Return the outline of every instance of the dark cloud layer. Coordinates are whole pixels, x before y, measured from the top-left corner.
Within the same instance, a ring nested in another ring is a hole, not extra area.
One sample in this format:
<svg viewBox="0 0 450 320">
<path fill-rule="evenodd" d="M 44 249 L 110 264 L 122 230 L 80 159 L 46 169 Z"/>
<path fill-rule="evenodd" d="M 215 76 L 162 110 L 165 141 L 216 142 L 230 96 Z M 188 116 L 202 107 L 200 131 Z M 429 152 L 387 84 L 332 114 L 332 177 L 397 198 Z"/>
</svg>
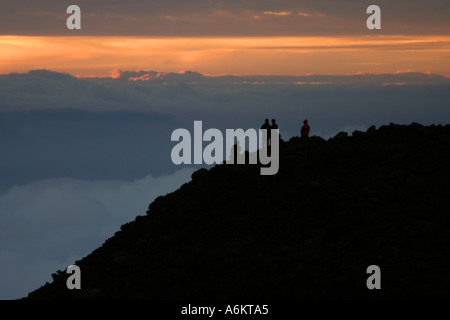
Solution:
<svg viewBox="0 0 450 320">
<path fill-rule="evenodd" d="M 250 36 L 293 35 L 320 35 L 325 36 L 359 34 L 369 34 L 365 24 L 367 18 L 366 9 L 373 1 L 348 0 L 340 1 L 322 0 L 318 1 L 294 0 L 275 1 L 199 0 L 186 1 L 178 0 L 154 1 L 139 1 L 79 0 L 75 2 L 82 8 L 82 30 L 74 32 L 66 30 L 65 23 L 67 18 L 66 9 L 73 2 L 44 0 L 40 1 L 24 0 L 16 0 L 3 2 L 0 17 L 0 33 L 6 35 L 115 35 L 155 36 Z M 444 0 L 416 1 L 399 0 L 395 1 L 380 0 L 375 3 L 382 8 L 382 29 L 378 34 L 448 34 L 449 24 L 450 3 Z"/>
<path fill-rule="evenodd" d="M 156 123 L 163 124 L 168 120 L 173 125 L 187 124 L 194 120 L 205 120 L 218 127 L 259 126 L 259 119 L 267 117 L 277 117 L 286 122 L 284 128 L 290 136 L 295 135 L 298 119 L 308 116 L 317 119 L 316 129 L 324 134 L 331 134 L 344 125 L 374 124 L 395 121 L 426 121 L 431 122 L 448 121 L 449 78 L 426 73 L 406 72 L 379 74 L 285 76 L 223 76 L 217 77 L 205 76 L 195 72 L 167 73 L 152 71 L 126 71 L 114 73 L 117 78 L 88 78 L 80 79 L 67 75 L 41 70 L 22 74 L 12 74 L 0 76 L 0 111 L 20 111 L 38 109 L 79 109 L 91 111 L 130 111 L 145 112 L 155 119 Z"/>
<path fill-rule="evenodd" d="M 50 178 L 69 177 L 78 179 L 97 180 L 133 180 L 148 174 L 158 176 L 164 173 L 173 173 L 177 169 L 170 161 L 170 135 L 175 125 L 165 118 L 150 113 L 136 112 L 106 112 L 102 113 L 71 109 L 39 110 L 8 112 L 0 113 L 0 147 L 2 156 L 0 160 L 0 192 L 14 185 L 19 185 Z"/>
</svg>

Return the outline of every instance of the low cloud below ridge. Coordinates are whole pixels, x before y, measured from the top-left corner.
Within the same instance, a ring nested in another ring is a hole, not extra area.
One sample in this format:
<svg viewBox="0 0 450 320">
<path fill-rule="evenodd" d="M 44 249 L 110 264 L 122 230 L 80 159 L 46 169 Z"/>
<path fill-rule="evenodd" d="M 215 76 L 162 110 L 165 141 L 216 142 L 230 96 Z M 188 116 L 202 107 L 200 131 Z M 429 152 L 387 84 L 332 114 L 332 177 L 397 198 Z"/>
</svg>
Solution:
<svg viewBox="0 0 450 320">
<path fill-rule="evenodd" d="M 0 299 L 15 299 L 25 296 L 45 283 L 52 281 L 50 275 L 57 270 L 63 270 L 95 249 L 120 229 L 121 225 L 132 220 L 139 215 L 144 215 L 149 204 L 158 196 L 173 192 L 184 183 L 188 182 L 194 169 L 184 168 L 172 174 L 155 178 L 151 176 L 132 181 L 92 181 L 64 178 L 45 180 L 11 188 L 0 196 Z"/>
</svg>

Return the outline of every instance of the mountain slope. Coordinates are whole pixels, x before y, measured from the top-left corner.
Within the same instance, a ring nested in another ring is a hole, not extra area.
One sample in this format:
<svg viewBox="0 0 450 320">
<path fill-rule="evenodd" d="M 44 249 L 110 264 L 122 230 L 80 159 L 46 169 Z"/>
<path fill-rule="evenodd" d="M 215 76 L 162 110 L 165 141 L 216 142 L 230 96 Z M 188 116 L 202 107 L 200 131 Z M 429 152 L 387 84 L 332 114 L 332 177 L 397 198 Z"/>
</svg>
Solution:
<svg viewBox="0 0 450 320">
<path fill-rule="evenodd" d="M 66 285 L 67 273 L 59 271 L 54 275 L 54 281 L 29 294 L 31 299 L 74 298 L 104 299 L 111 298 L 140 299 L 251 299 L 392 298 L 450 298 L 450 204 L 448 200 L 450 193 L 450 125 L 425 127 L 418 124 L 403 126 L 391 124 L 377 129 L 373 127 L 366 132 L 354 132 L 351 138 L 342 133 L 327 141 L 317 137 L 306 139 L 295 138 L 281 144 L 279 173 L 273 176 L 260 176 L 258 165 L 218 165 L 209 170 L 202 169 L 192 174 L 192 180 L 175 192 L 158 198 L 150 205 L 146 216 L 138 216 L 135 221 L 126 224 L 99 248 L 76 263 L 81 269 L 82 290 L 67 290 Z M 377 264 L 381 269 L 381 290 L 368 290 L 366 268 Z"/>
</svg>

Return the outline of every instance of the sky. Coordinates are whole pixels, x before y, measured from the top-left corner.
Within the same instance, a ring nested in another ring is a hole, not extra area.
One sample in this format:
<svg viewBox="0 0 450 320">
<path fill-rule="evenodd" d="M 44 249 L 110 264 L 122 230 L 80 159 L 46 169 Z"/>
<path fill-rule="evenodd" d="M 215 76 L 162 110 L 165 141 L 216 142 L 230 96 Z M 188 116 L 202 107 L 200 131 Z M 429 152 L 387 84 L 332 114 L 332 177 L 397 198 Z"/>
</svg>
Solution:
<svg viewBox="0 0 450 320">
<path fill-rule="evenodd" d="M 259 128 L 266 118 L 276 118 L 283 140 L 298 136 L 303 119 L 309 119 L 311 134 L 327 139 L 342 131 L 350 133 L 393 123 L 405 124 L 444 125 L 450 123 L 450 2 L 446 0 L 417 1 L 313 0 L 153 0 L 91 0 L 63 1 L 1 0 L 0 17 L 0 299 L 21 298 L 50 280 L 53 272 L 64 269 L 99 246 L 125 223 L 144 213 L 155 197 L 171 192 L 190 180 L 194 167 L 175 166 L 170 160 L 171 132 L 178 128 L 193 129 L 193 121 L 202 120 L 204 128 Z M 367 7 L 376 3 L 381 9 L 381 30 L 370 30 L 366 27 Z M 66 8 L 74 3 L 81 8 L 81 30 L 68 30 Z"/>
<path fill-rule="evenodd" d="M 69 73 L 78 76 L 110 76 L 112 70 L 159 70 L 167 72 L 190 70 L 212 75 L 227 74 L 278 74 L 291 75 L 314 74 L 344 74 L 360 72 L 394 72 L 400 70 L 411 70 L 436 73 L 450 76 L 450 66 L 447 62 L 450 56 L 450 43 L 449 26 L 450 2 L 443 0 L 421 1 L 376 1 L 381 10 L 382 29 L 370 31 L 366 26 L 367 15 L 366 10 L 372 1 L 349 0 L 343 1 L 297 1 L 292 0 L 276 1 L 199 0 L 139 1 L 76 1 L 81 10 L 81 30 L 68 30 L 66 26 L 68 1 L 6 1 L 2 2 L 0 17 L 0 73 L 23 72 L 37 68 Z"/>
</svg>

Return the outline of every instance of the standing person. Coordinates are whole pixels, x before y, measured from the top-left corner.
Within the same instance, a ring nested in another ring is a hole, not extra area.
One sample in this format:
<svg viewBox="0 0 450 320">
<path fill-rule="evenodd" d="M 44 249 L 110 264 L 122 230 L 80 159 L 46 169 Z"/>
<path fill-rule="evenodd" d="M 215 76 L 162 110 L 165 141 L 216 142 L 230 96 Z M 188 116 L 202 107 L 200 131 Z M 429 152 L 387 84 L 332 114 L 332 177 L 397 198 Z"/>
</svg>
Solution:
<svg viewBox="0 0 450 320">
<path fill-rule="evenodd" d="M 276 120 L 274 119 L 272 119 L 272 122 L 271 129 L 278 129 L 278 124 L 276 124 Z"/>
<path fill-rule="evenodd" d="M 271 131 L 270 133 L 271 126 L 269 122 L 269 119 L 265 119 L 265 121 L 263 125 L 262 124 L 261 129 L 262 129 L 266 131 L 263 131 L 263 137 L 262 135 L 263 143 L 263 147 L 266 147 L 268 144 L 269 139 L 270 141 L 270 137 Z"/>
<path fill-rule="evenodd" d="M 310 127 L 308 124 L 308 120 L 304 120 L 303 123 L 303 125 L 301 129 L 301 137 L 309 137 Z"/>
<path fill-rule="evenodd" d="M 276 124 L 276 120 L 274 119 L 272 119 L 272 125 L 270 127 L 271 130 L 274 129 L 274 130 L 278 129 L 278 124 Z M 271 143 L 271 132 L 270 130 L 269 140 L 270 138 L 270 145 Z"/>
</svg>

